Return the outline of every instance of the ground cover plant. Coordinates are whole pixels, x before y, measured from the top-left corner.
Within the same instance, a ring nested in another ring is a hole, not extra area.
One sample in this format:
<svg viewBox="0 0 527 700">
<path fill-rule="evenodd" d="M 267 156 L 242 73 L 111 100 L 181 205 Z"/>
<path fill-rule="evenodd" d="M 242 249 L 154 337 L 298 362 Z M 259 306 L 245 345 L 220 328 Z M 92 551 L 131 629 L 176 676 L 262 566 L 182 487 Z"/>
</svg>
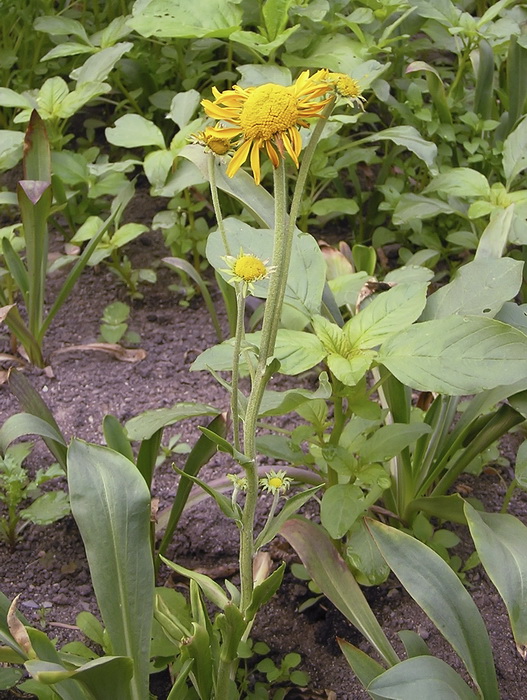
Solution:
<svg viewBox="0 0 527 700">
<path fill-rule="evenodd" d="M 519 451 L 515 475 L 498 514 L 455 489 L 462 473 L 481 474 L 498 439 L 524 423 L 527 362 L 524 297 L 526 124 L 525 9 L 523 3 L 335 2 L 234 2 L 203 0 L 198 8 L 153 0 L 57 14 L 36 9 L 33 30 L 54 44 L 43 57 L 40 85 L 23 83 L 35 55 L 21 50 L 20 76 L 0 88 L 3 123 L 0 163 L 6 171 L 24 160 L 24 174 L 16 176 L 21 221 L 2 228 L 1 320 L 11 333 L 9 362 L 49 365 L 44 336 L 85 268 L 105 264 L 125 284 L 131 299 L 141 299 L 158 277 L 151 267 L 134 268 L 123 247 L 148 231 L 144 223 L 120 220 L 136 192 L 136 177 L 148 183 L 151 196 L 166 199 L 151 224 L 162 231 L 168 257 L 162 261 L 182 276 L 185 306 L 197 285 L 213 317 L 219 343 L 199 353 L 190 368 L 223 387 L 229 407 L 191 400 L 158 406 L 122 421 L 110 411 L 101 422 L 105 446 L 63 434 L 53 414 L 23 374 L 12 369 L 7 382 L 23 411 L 5 420 L 0 435 L 6 478 L 6 534 L 12 547 L 19 531 L 18 507 L 32 485 L 22 481 L 18 437 L 40 435 L 66 474 L 72 514 L 83 540 L 100 618 L 84 614 L 76 622 L 98 649 L 76 642 L 60 647 L 17 612 L 17 600 L 0 599 L 0 683 L 45 698 L 98 698 L 111 697 L 148 698 L 151 673 L 169 669 L 169 698 L 284 698 L 291 684 L 306 684 L 295 656 L 256 665 L 267 681 L 256 681 L 250 661 L 259 650 L 251 638 L 260 613 L 281 587 L 286 563 L 273 567 L 268 551 L 279 534 L 291 544 L 314 583 L 368 641 L 376 657 L 343 639 L 338 643 L 361 685 L 375 698 L 436 696 L 498 698 L 500 693 L 490 640 L 466 584 L 466 572 L 479 560 L 505 603 L 519 655 L 525 657 L 525 524 L 507 512 L 514 490 L 525 488 L 525 454 Z M 216 579 L 172 560 L 168 554 L 184 511 L 206 495 L 230 522 L 238 538 L 237 578 Z M 387 638 L 360 587 L 382 585 L 392 572 L 459 656 L 466 672 L 460 674 L 434 653 L 414 631 L 401 630 L 404 652 Z M 156 475 L 167 456 L 177 452 L 177 436 L 162 447 L 166 429 L 180 421 L 200 416 L 201 434 L 183 453 L 178 485 L 156 529 L 153 514 Z M 99 310 L 100 333 L 116 353 L 126 332 L 129 306 L 113 304 Z M 21 516 L 42 524 L 68 512 L 60 491 L 48 491 L 47 513 L 35 516 L 36 501 Z M 449 551 L 460 541 L 453 524 L 471 538 L 476 552 L 467 563 Z M 230 324 L 226 341 L 209 290 L 213 276 Z M 204 477 L 206 464 L 219 452 L 227 454 L 228 468 L 212 482 Z M 155 582 L 168 569 L 188 582 L 188 596 Z M 55 301 L 46 297 L 47 275 L 70 265 Z M 48 266 L 48 222 L 52 223 L 61 255 Z M 307 230 L 317 228 L 340 247 L 319 243 Z M 289 377 L 286 390 L 273 388 L 275 375 Z M 6 189 L 0 201 L 10 210 L 16 199 Z M 35 484 L 61 473 L 52 469 L 35 477 Z"/>
</svg>

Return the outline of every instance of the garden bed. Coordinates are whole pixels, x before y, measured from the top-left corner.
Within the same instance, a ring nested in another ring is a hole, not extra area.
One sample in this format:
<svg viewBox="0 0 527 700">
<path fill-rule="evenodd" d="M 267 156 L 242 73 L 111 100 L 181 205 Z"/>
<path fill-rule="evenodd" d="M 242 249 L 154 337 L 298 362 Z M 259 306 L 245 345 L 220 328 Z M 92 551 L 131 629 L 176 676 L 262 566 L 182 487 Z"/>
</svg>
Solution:
<svg viewBox="0 0 527 700">
<path fill-rule="evenodd" d="M 144 299 L 133 302 L 130 326 L 141 335 L 141 346 L 147 355 L 140 363 L 121 362 L 104 353 L 93 351 L 60 352 L 67 347 L 96 341 L 102 312 L 107 304 L 118 299 L 129 301 L 112 274 L 102 268 L 87 270 L 51 329 L 44 348 L 51 359 L 52 374 L 28 368 L 25 374 L 47 402 L 65 436 L 102 443 L 101 423 L 105 414 L 112 413 L 122 422 L 148 409 L 168 406 L 181 401 L 202 401 L 226 410 L 228 403 L 225 393 L 207 373 L 189 373 L 189 366 L 196 355 L 216 341 L 207 310 L 196 297 L 187 309 L 179 305 L 177 295 L 167 289 L 175 280 L 172 272 L 160 267 L 156 285 L 143 287 Z M 74 627 L 77 612 L 97 610 L 80 536 L 71 515 L 51 526 L 27 528 L 13 552 L 0 542 L 1 590 L 11 599 L 20 593 L 19 608 L 37 627 L 41 626 L 61 643 L 83 637 Z M 308 689 L 291 691 L 289 698 L 336 698 L 343 700 L 368 697 L 348 667 L 335 641 L 339 635 L 366 650 L 368 645 L 334 607 L 324 599 L 301 614 L 296 610 L 309 595 L 304 583 L 287 573 L 283 587 L 259 615 L 251 637 L 268 644 L 274 661 L 294 650 L 302 656 L 302 668 L 312 676 Z M 209 499 L 185 513 L 168 556 L 182 565 L 202 570 L 222 582 L 225 577 L 237 577 L 237 531 Z M 502 700 L 519 700 L 525 696 L 527 666 L 516 650 L 503 603 L 480 566 L 467 574 L 467 584 L 490 632 Z M 392 578 L 386 584 L 365 591 L 373 609 L 391 641 L 397 645 L 397 630 L 414 629 L 426 640 L 432 651 L 459 670 L 462 666 L 433 625 Z M 465 476 L 462 481 L 491 511 L 499 509 L 510 475 L 508 468 L 487 473 L 477 480 Z M 159 238 L 149 233 L 129 247 L 132 260 L 144 267 L 154 265 L 165 253 Z M 168 461 L 156 474 L 153 491 L 161 510 L 170 504 L 177 480 Z M 5 383 L 0 389 L 0 413 L 3 420 L 20 409 Z M 274 563 L 295 561 L 295 555 L 280 537 L 269 548 Z M 218 454 L 204 470 L 206 480 L 222 475 L 231 469 L 225 455 Z M 183 432 L 180 439 L 191 444 L 198 438 L 197 421 L 188 421 L 171 432 Z M 510 510 L 527 523 L 527 494 L 517 491 Z M 38 443 L 29 461 L 33 469 L 53 461 L 43 445 Z M 162 569 L 157 583 L 185 590 L 185 584 Z M 467 537 L 459 548 L 464 559 L 471 553 Z M 512 460 L 514 452 L 507 441 L 502 446 L 503 455 Z M 137 208 L 147 210 L 149 199 L 138 197 Z M 160 700 L 166 697 L 166 691 L 156 688 Z M 8 350 L 7 337 L 4 332 L 3 349 Z M 19 697 L 6 692 L 1 697 Z"/>
</svg>

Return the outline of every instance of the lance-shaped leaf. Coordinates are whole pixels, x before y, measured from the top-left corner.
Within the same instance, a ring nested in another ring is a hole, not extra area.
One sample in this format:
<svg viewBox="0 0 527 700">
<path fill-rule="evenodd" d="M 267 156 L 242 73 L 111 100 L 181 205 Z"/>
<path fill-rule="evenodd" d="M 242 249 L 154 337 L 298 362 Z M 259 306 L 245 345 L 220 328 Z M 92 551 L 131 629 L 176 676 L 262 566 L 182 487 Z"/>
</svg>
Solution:
<svg viewBox="0 0 527 700">
<path fill-rule="evenodd" d="M 149 655 L 154 593 L 154 573 L 150 540 L 150 492 L 143 478 L 133 463 L 120 454 L 107 448 L 74 440 L 68 451 L 68 475 L 72 512 L 83 538 L 95 592 L 103 621 L 109 635 L 113 651 L 116 655 L 127 656 L 132 659 L 134 672 L 130 687 L 131 700 L 142 700 L 148 696 Z"/>
<path fill-rule="evenodd" d="M 482 618 L 474 602 L 455 573 L 441 557 L 428 547 L 414 538 L 398 530 L 375 521 L 369 520 L 368 526 L 384 558 L 403 586 L 430 618 L 461 658 L 473 680 L 479 687 L 485 700 L 498 700 L 499 696 L 490 640 Z"/>
<path fill-rule="evenodd" d="M 338 553 L 328 536 L 321 527 L 303 518 L 296 517 L 287 521 L 282 527 L 280 533 L 293 547 L 300 557 L 310 576 L 329 599 L 357 628 L 370 642 L 388 665 L 393 666 L 399 662 L 397 655 L 382 630 L 350 570 Z"/>
<path fill-rule="evenodd" d="M 525 544 L 527 540 L 527 527 L 517 518 L 509 514 L 477 512 L 470 504 L 465 503 L 465 512 L 472 537 L 482 563 L 488 575 L 498 590 L 507 608 L 514 638 L 524 658 L 527 652 L 527 554 Z"/>
</svg>

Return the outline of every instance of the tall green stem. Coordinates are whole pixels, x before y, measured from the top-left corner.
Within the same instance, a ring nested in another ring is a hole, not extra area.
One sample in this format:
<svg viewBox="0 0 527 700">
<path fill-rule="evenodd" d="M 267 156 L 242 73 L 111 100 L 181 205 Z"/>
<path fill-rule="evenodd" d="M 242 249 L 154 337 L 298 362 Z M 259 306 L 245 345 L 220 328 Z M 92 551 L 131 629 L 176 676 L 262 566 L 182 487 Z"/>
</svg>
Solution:
<svg viewBox="0 0 527 700">
<path fill-rule="evenodd" d="M 232 390 L 231 397 L 231 410 L 233 426 L 233 440 L 235 449 L 240 451 L 240 426 L 239 403 L 239 372 L 241 344 L 245 335 L 244 317 L 245 305 L 245 296 L 241 285 L 239 285 L 237 291 L 236 298 L 237 312 L 236 327 L 233 356 L 232 381 L 231 386 Z"/>
<path fill-rule="evenodd" d="M 282 160 L 274 172 L 275 204 L 275 230 L 273 256 L 273 265 L 275 269 L 271 277 L 263 320 L 259 357 L 247 406 L 244 429 L 244 452 L 251 461 L 251 465 L 245 469 L 247 480 L 246 498 L 242 518 L 240 546 L 241 610 L 246 611 L 251 602 L 253 589 L 254 522 L 258 493 L 258 476 L 255 463 L 256 455 L 256 427 L 259 410 L 265 388 L 270 376 L 268 361 L 273 352 L 278 322 L 275 317 L 280 315 L 281 305 L 279 299 L 282 277 L 287 277 L 288 263 L 287 247 L 292 245 L 286 230 L 286 193 L 284 164 Z"/>
<path fill-rule="evenodd" d="M 225 230 L 222 212 L 219 200 L 218 191 L 216 180 L 215 167 L 216 163 L 214 154 L 210 152 L 208 160 L 208 171 L 211 194 L 217 224 L 227 256 L 231 254 Z"/>
</svg>

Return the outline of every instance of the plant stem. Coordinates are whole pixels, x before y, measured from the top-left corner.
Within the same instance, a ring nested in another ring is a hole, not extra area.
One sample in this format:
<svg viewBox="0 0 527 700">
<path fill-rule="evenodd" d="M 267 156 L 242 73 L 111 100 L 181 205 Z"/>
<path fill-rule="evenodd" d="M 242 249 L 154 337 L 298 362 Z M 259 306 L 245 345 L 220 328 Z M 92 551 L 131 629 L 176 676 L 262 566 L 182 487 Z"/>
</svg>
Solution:
<svg viewBox="0 0 527 700">
<path fill-rule="evenodd" d="M 233 430 L 233 436 L 234 448 L 239 451 L 240 449 L 240 426 L 239 403 L 239 373 L 241 344 L 245 335 L 244 319 L 245 305 L 245 297 L 241 285 L 238 285 L 236 297 L 237 310 L 236 327 L 233 355 L 232 380 L 231 407 Z"/>
<path fill-rule="evenodd" d="M 215 171 L 215 157 L 213 153 L 210 153 L 208 161 L 208 172 L 211 194 L 215 214 L 217 223 L 225 250 L 226 254 L 230 255 L 231 253 L 226 234 L 223 219 L 216 182 Z"/>
<path fill-rule="evenodd" d="M 275 201 L 275 231 L 273 255 L 273 263 L 275 270 L 271 277 L 263 321 L 259 357 L 246 411 L 244 430 L 244 452 L 251 461 L 251 466 L 245 468 L 247 483 L 246 499 L 242 516 L 240 543 L 241 609 L 244 613 L 251 603 L 253 587 L 254 523 L 258 494 L 258 476 L 255 463 L 256 453 L 256 427 L 260 406 L 266 385 L 270 377 L 268 362 L 273 352 L 281 306 L 280 292 L 282 285 L 282 277 L 287 277 L 290 257 L 287 253 L 287 247 L 291 245 L 292 238 L 286 230 L 286 193 L 284 164 L 282 160 L 274 171 Z"/>
</svg>

